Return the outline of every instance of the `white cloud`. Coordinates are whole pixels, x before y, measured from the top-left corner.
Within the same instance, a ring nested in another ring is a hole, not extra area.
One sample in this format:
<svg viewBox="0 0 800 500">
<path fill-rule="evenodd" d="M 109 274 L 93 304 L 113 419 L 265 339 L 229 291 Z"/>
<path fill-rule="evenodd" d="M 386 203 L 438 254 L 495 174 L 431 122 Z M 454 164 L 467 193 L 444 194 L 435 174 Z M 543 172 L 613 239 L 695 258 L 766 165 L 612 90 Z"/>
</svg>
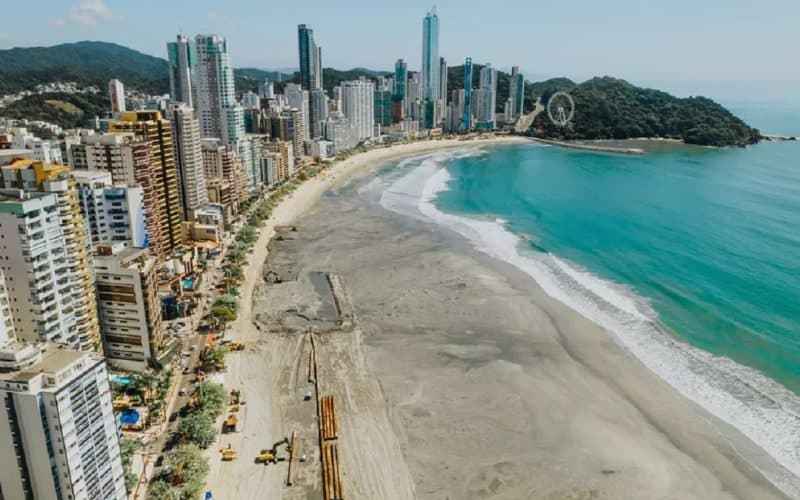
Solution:
<svg viewBox="0 0 800 500">
<path fill-rule="evenodd" d="M 66 23 L 64 19 L 54 19 L 49 22 L 50 25 L 56 27 L 63 27 Z"/>
<path fill-rule="evenodd" d="M 78 4 L 72 7 L 69 11 L 67 17 L 69 21 L 86 26 L 94 26 L 103 21 L 107 21 L 114 18 L 113 13 L 104 0 L 80 0 Z M 60 20 L 62 26 L 64 21 Z"/>
</svg>

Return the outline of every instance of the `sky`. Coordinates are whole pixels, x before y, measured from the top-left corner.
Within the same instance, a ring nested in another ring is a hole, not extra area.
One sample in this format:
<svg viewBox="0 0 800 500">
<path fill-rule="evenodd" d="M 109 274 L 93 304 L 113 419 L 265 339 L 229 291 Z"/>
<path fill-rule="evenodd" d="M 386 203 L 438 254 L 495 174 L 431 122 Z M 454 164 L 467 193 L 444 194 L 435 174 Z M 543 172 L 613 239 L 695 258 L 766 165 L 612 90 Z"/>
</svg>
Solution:
<svg viewBox="0 0 800 500">
<path fill-rule="evenodd" d="M 440 20 L 440 51 L 451 65 L 461 64 L 466 55 L 504 70 L 518 64 L 532 80 L 564 75 L 580 81 L 598 75 L 611 75 L 642 84 L 660 85 L 679 94 L 690 94 L 710 88 L 717 92 L 768 99 L 774 94 L 800 95 L 800 0 L 589 0 L 448 0 L 436 2 Z M 325 67 L 390 69 L 397 58 L 405 58 L 413 70 L 421 64 L 421 21 L 434 0 L 392 2 L 369 0 L 298 0 L 287 2 L 265 0 L 34 0 L 14 3 L 3 12 L 8 22 L 0 24 L 0 48 L 47 45 L 88 39 L 116 42 L 155 56 L 165 57 L 165 43 L 179 33 L 216 33 L 227 37 L 235 67 L 297 68 L 297 24 L 305 23 L 314 29 L 317 43 L 322 46 Z"/>
</svg>

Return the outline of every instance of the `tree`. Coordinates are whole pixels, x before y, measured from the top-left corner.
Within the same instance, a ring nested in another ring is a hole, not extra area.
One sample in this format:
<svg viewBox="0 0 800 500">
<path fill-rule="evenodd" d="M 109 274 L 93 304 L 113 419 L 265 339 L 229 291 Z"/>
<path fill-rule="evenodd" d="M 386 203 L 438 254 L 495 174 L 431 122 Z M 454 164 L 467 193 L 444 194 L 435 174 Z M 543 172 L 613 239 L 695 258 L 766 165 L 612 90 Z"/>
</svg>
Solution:
<svg viewBox="0 0 800 500">
<path fill-rule="evenodd" d="M 197 386 L 196 393 L 198 404 L 198 411 L 207 412 L 213 419 L 221 415 L 228 401 L 228 396 L 224 387 L 220 384 L 212 382 L 205 382 Z"/>
<path fill-rule="evenodd" d="M 158 478 L 150 483 L 148 487 L 148 500 L 181 500 L 181 492 L 179 488 L 176 488 L 171 485 L 163 478 Z"/>
<path fill-rule="evenodd" d="M 214 420 L 208 412 L 204 411 L 196 411 L 181 419 L 178 429 L 178 432 L 184 441 L 193 443 L 204 449 L 209 447 L 214 441 L 216 436 L 216 432 L 214 428 Z"/>
<path fill-rule="evenodd" d="M 236 320 L 236 312 L 230 308 L 225 306 L 214 306 L 211 311 L 212 316 L 218 320 L 225 322 L 231 322 Z"/>
<path fill-rule="evenodd" d="M 136 486 L 139 476 L 132 472 L 132 463 L 135 452 L 141 447 L 141 443 L 139 441 L 123 437 L 119 442 L 121 459 L 125 478 L 126 488 L 129 493 Z"/>
<path fill-rule="evenodd" d="M 165 456 L 164 465 L 164 471 L 174 485 L 184 485 L 199 481 L 201 488 L 203 479 L 209 470 L 209 466 L 208 461 L 199 447 L 194 444 L 184 444 L 171 451 Z"/>
</svg>

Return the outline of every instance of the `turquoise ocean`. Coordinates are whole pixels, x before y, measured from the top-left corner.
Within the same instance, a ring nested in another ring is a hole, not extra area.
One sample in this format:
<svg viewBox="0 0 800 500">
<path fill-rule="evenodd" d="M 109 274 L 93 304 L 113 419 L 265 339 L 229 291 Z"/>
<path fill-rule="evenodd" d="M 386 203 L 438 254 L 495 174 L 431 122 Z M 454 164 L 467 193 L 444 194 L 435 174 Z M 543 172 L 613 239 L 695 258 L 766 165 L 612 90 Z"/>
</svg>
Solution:
<svg viewBox="0 0 800 500">
<path fill-rule="evenodd" d="M 621 344 L 686 396 L 738 428 L 778 460 L 787 470 L 786 477 L 771 477 L 791 495 L 800 495 L 797 477 L 800 472 L 800 142 L 774 142 L 741 149 L 666 147 L 642 156 L 600 154 L 539 145 L 513 145 L 406 160 L 402 165 L 408 174 L 387 191 L 408 193 L 417 184 L 419 213 L 470 238 L 476 247 L 527 272 L 550 294 L 615 334 Z M 763 132 L 800 135 L 800 108 L 731 105 L 734 111 Z M 382 200 L 385 207 L 398 211 L 398 201 Z"/>
</svg>

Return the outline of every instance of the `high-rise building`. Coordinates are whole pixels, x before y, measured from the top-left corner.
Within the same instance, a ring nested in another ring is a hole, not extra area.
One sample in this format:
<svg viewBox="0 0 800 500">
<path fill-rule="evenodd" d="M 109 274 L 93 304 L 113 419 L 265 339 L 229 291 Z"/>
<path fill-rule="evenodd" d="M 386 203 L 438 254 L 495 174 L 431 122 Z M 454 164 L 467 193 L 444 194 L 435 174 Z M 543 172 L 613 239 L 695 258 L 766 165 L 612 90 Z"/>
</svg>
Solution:
<svg viewBox="0 0 800 500">
<path fill-rule="evenodd" d="M 223 205 L 225 218 L 228 222 L 239 213 L 239 206 L 244 186 L 243 173 L 239 171 L 241 164 L 234 149 L 230 146 L 224 145 L 220 139 L 206 138 L 201 141 L 201 146 L 203 158 L 204 172 L 208 194 L 209 202 Z"/>
<path fill-rule="evenodd" d="M 311 90 L 323 88 L 323 77 L 322 56 L 322 48 L 319 46 L 317 46 L 315 61 L 315 70 L 314 75 L 315 79 L 313 88 Z"/>
<path fill-rule="evenodd" d="M 423 20 L 423 34 L 421 75 L 422 91 L 422 99 L 438 100 L 440 96 L 440 68 L 439 45 L 439 21 L 435 6 L 434 6 L 427 14 Z"/>
<path fill-rule="evenodd" d="M 161 307 L 158 292 L 157 260 L 145 249 L 116 244 L 98 246 L 94 262 L 97 284 L 97 298 L 105 357 L 112 367 L 125 370 L 143 371 L 151 367 L 160 367 L 165 345 L 161 317 Z"/>
<path fill-rule="evenodd" d="M 376 90 L 374 93 L 374 102 L 375 122 L 382 127 L 387 127 L 391 125 L 393 121 L 393 96 L 391 91 L 387 90 Z"/>
<path fill-rule="evenodd" d="M 496 125 L 495 113 L 496 109 L 497 85 L 497 71 L 488 63 L 481 69 L 480 76 L 480 88 L 482 92 L 482 102 L 480 107 L 481 113 L 478 118 L 478 125 L 483 128 L 494 129 Z"/>
<path fill-rule="evenodd" d="M 511 107 L 510 111 L 512 120 L 516 120 L 524 111 L 524 77 L 521 73 L 518 66 L 513 66 L 510 81 L 510 93 Z"/>
<path fill-rule="evenodd" d="M 394 103 L 393 110 L 393 118 L 395 122 L 401 121 L 405 115 L 405 111 L 407 95 L 407 88 L 408 72 L 407 63 L 402 59 L 398 59 L 395 65 L 394 80 L 393 99 Z"/>
<path fill-rule="evenodd" d="M 58 215 L 58 200 L 55 194 L 38 192 L 25 192 L 16 190 L 0 190 L 0 224 L 5 236 L 3 244 L 0 248 L 0 266 L 5 275 L 7 290 L 17 336 L 23 340 L 31 342 L 45 341 L 63 344 L 78 350 L 81 344 L 78 334 L 73 291 L 70 282 L 73 276 L 68 259 L 68 251 Z"/>
<path fill-rule="evenodd" d="M 328 98 L 324 90 L 320 88 L 311 91 L 311 114 L 314 118 L 314 121 L 311 125 L 311 139 L 318 139 L 324 136 L 324 124 L 328 117 Z"/>
<path fill-rule="evenodd" d="M 294 147 L 292 143 L 284 141 L 272 141 L 274 142 L 265 143 L 264 146 L 265 151 L 278 154 L 280 158 L 277 169 L 278 181 L 284 181 L 291 177 L 294 173 L 295 167 L 295 162 Z"/>
<path fill-rule="evenodd" d="M 304 125 L 307 136 L 305 140 L 311 139 L 314 132 L 322 127 L 318 124 L 325 120 L 316 115 L 314 107 L 310 100 L 312 99 L 312 91 L 323 88 L 322 49 L 316 45 L 313 30 L 302 23 L 298 28 L 298 39 L 299 61 L 301 81 L 301 89 L 305 91 L 304 97 L 306 102 L 305 106 L 290 102 L 290 106 L 304 111 Z M 302 149 L 295 154 L 302 155 Z M 284 93 L 289 96 L 288 90 Z"/>
<path fill-rule="evenodd" d="M 359 141 L 363 141 L 372 138 L 374 134 L 374 84 L 362 77 L 361 79 L 353 81 L 347 81 L 342 83 L 342 105 L 344 114 L 348 120 L 352 123 L 357 132 Z"/>
<path fill-rule="evenodd" d="M 120 113 L 126 111 L 126 106 L 124 86 L 122 82 L 116 79 L 112 79 L 109 83 L 109 93 L 112 113 Z"/>
<path fill-rule="evenodd" d="M 188 221 L 192 219 L 194 211 L 206 205 L 208 201 L 203 170 L 203 163 L 200 140 L 201 140 L 199 125 L 194 112 L 192 108 L 185 104 L 180 103 L 172 106 L 168 109 L 174 143 L 175 156 L 184 215 Z"/>
<path fill-rule="evenodd" d="M 274 89 L 274 85 L 270 80 L 266 80 L 261 84 L 259 86 L 259 96 L 263 99 L 274 99 L 275 97 Z"/>
<path fill-rule="evenodd" d="M 73 351 L 51 344 L 42 347 L 10 343 L 0 352 L 3 362 L 0 371 L 0 398 L 3 402 L 3 409 L 0 413 L 0 491 L 5 499 L 96 499 L 125 500 L 127 496 L 108 373 L 104 359 L 96 354 Z"/>
<path fill-rule="evenodd" d="M 0 350 L 10 342 L 16 339 L 16 335 L 11 307 L 12 299 L 9 295 L 6 285 L 5 274 L 0 266 Z M 4 367 L 7 360 L 0 357 L 0 371 Z"/>
<path fill-rule="evenodd" d="M 445 58 L 441 57 L 439 67 L 440 80 L 439 91 L 439 97 L 441 101 L 441 105 L 443 106 L 447 104 L 448 88 L 448 67 Z"/>
<path fill-rule="evenodd" d="M 61 255 L 68 267 L 67 272 L 53 272 L 50 265 L 34 267 L 33 287 L 51 288 L 68 283 L 67 293 L 70 297 L 71 305 L 65 308 L 75 316 L 74 331 L 77 335 L 80 349 L 90 351 L 100 349 L 100 339 L 95 298 L 94 277 L 92 271 L 91 243 L 81 209 L 75 180 L 69 167 L 26 160 L 19 160 L 2 168 L 2 184 L 5 189 L 18 189 L 28 193 L 37 192 L 54 194 L 58 206 L 54 218 L 58 222 L 63 239 L 63 251 Z M 19 248 L 10 248 L 9 261 L 13 261 L 24 273 L 27 266 L 19 263 L 19 259 L 33 258 L 25 256 L 25 241 L 20 255 Z M 35 330 L 30 323 L 22 332 L 30 340 L 36 339 Z M 30 301 L 30 290 L 20 290 L 19 300 Z M 26 245 L 32 247 L 37 244 L 37 235 L 31 235 Z M 14 277 L 13 287 L 24 286 Z M 38 239 L 47 240 L 47 235 L 39 234 Z M 42 313 L 46 315 L 49 311 L 45 309 Z"/>
<path fill-rule="evenodd" d="M 467 56 L 464 66 L 464 80 L 463 78 L 464 90 L 463 105 L 462 130 L 470 130 L 472 127 L 472 114 L 473 72 L 472 59 Z"/>
<path fill-rule="evenodd" d="M 86 161 L 86 168 L 90 170 L 107 171 L 111 173 L 113 184 L 117 186 L 138 186 L 142 189 L 146 230 L 148 245 L 157 256 L 162 256 L 162 250 L 168 246 L 162 225 L 168 220 L 158 187 L 159 165 L 150 161 L 150 146 L 148 142 L 138 138 L 134 133 L 111 133 L 107 134 L 86 136 L 82 138 Z"/>
<path fill-rule="evenodd" d="M 81 207 L 93 247 L 115 243 L 122 243 L 128 246 L 144 248 L 148 246 L 148 240 L 145 222 L 144 193 L 140 186 L 113 185 L 111 172 L 101 170 L 73 170 L 79 194 Z"/>
<path fill-rule="evenodd" d="M 256 93 L 251 91 L 247 91 L 242 95 L 241 99 L 241 103 L 245 110 L 257 109 L 261 109 L 261 97 Z"/>
<path fill-rule="evenodd" d="M 193 89 L 195 96 L 195 107 L 200 123 L 200 127 L 203 137 L 216 137 L 221 139 L 227 144 L 235 144 L 244 134 L 244 123 L 243 110 L 236 101 L 233 69 L 226 40 L 216 35 L 198 35 L 195 40 L 197 59 Z"/>
<path fill-rule="evenodd" d="M 121 114 L 121 119 L 109 122 L 110 132 L 125 132 L 134 133 L 137 138 L 147 143 L 149 152 L 147 171 L 150 177 L 148 183 L 151 190 L 151 213 L 146 217 L 156 217 L 160 232 L 158 236 L 150 234 L 152 251 L 159 259 L 166 259 L 183 249 L 183 232 L 182 227 L 183 213 L 175 157 L 171 123 L 163 118 L 159 111 L 140 111 Z"/>
<path fill-rule="evenodd" d="M 311 138 L 310 129 L 312 126 L 310 104 L 309 92 L 296 84 L 288 83 L 285 88 L 284 93 L 289 107 L 300 111 L 300 119 L 303 132 L 302 140 L 304 141 Z"/>
<path fill-rule="evenodd" d="M 188 37 L 179 33 L 175 42 L 168 42 L 167 48 L 170 76 L 170 95 L 172 100 L 176 102 L 181 102 L 191 106 L 195 105 L 193 101 L 194 95 L 192 86 L 193 84 L 193 72 L 197 57 L 194 42 Z"/>
<path fill-rule="evenodd" d="M 309 91 L 318 88 L 322 88 L 320 71 L 321 65 L 321 61 L 317 61 L 321 53 L 318 49 L 314 39 L 313 29 L 309 28 L 304 24 L 300 24 L 298 28 L 299 63 L 301 83 L 302 88 Z"/>
</svg>

